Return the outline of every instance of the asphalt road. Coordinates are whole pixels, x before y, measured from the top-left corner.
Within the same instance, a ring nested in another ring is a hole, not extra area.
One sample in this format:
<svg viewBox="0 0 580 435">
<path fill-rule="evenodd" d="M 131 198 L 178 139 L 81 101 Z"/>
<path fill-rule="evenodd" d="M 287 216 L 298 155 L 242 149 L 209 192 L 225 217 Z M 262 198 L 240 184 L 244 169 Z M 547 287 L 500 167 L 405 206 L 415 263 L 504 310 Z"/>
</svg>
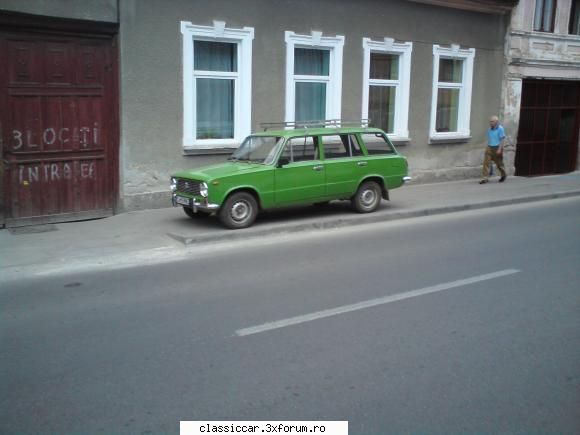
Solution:
<svg viewBox="0 0 580 435">
<path fill-rule="evenodd" d="M 575 198 L 312 233 L 281 236 L 196 251 L 187 261 L 108 272 L 22 280 L 0 288 L 0 433 L 178 433 L 180 420 L 349 420 L 350 434 L 491 432 L 532 433 L 580 433 L 580 200 Z"/>
</svg>

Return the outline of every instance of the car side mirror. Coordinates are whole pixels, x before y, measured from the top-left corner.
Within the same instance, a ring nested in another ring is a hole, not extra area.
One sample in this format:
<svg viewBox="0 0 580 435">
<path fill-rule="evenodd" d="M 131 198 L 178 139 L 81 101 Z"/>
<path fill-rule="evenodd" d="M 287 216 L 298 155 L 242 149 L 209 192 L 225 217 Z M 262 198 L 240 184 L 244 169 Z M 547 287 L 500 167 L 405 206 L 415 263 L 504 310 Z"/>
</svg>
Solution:
<svg viewBox="0 0 580 435">
<path fill-rule="evenodd" d="M 290 163 L 290 161 L 288 157 L 283 157 L 283 156 L 279 158 L 277 166 L 279 168 L 281 168 L 286 165 Z"/>
</svg>

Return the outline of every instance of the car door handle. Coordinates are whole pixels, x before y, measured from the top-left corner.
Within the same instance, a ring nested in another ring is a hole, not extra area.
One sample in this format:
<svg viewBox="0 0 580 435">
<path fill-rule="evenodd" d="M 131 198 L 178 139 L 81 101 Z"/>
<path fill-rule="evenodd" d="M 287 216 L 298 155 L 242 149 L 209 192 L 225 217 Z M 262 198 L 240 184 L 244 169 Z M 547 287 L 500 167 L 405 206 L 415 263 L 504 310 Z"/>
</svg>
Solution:
<svg viewBox="0 0 580 435">
<path fill-rule="evenodd" d="M 360 166 L 367 166 L 368 164 L 368 162 L 364 161 L 361 161 L 357 162 L 357 165 Z"/>
<path fill-rule="evenodd" d="M 321 165 L 315 165 L 317 166 L 313 166 L 313 170 L 316 171 L 322 171 L 324 167 Z"/>
</svg>

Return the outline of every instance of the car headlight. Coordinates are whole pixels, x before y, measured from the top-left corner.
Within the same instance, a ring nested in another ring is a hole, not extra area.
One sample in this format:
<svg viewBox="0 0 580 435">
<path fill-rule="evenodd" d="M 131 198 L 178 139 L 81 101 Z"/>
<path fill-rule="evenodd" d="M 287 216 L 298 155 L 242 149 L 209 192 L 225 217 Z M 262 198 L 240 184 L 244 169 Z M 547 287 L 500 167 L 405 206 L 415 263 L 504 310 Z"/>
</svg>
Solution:
<svg viewBox="0 0 580 435">
<path fill-rule="evenodd" d="M 208 197 L 208 185 L 204 182 L 203 181 L 200 185 L 200 195 L 203 197 Z"/>
<path fill-rule="evenodd" d="M 171 176 L 170 183 L 170 188 L 172 192 L 175 192 L 177 189 L 177 179 L 172 177 Z"/>
</svg>

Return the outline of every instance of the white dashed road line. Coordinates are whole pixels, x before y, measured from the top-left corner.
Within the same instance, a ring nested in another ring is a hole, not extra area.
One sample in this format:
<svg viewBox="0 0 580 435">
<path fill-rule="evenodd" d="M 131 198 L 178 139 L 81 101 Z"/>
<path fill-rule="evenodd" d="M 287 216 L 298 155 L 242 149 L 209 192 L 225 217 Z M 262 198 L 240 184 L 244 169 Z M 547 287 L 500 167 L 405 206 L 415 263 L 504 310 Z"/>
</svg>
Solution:
<svg viewBox="0 0 580 435">
<path fill-rule="evenodd" d="M 504 270 L 450 282 L 428 287 L 378 298 L 357 303 L 311 313 L 304 315 L 289 318 L 241 329 L 235 331 L 235 336 L 246 336 L 295 325 L 342 314 L 391 303 L 416 297 L 477 283 L 510 275 L 521 272 L 515 268 Z"/>
</svg>

